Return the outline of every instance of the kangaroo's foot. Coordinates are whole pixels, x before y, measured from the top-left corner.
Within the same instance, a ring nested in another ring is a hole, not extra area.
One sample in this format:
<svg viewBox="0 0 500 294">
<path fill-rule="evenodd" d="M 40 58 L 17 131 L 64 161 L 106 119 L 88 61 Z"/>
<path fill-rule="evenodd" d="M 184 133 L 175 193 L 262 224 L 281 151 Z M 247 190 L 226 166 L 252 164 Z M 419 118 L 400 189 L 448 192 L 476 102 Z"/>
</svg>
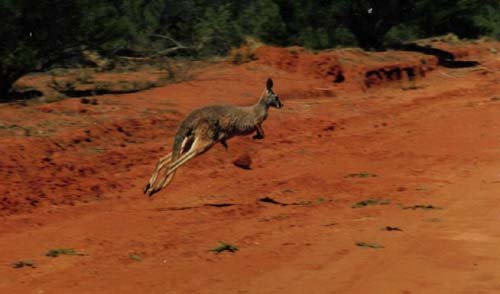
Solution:
<svg viewBox="0 0 500 294">
<path fill-rule="evenodd" d="M 151 186 L 149 182 L 148 182 L 143 189 L 143 193 L 146 194 L 150 188 Z"/>
<path fill-rule="evenodd" d="M 228 145 L 226 140 L 221 140 L 220 142 L 224 147 L 227 152 L 228 149 Z"/>
<path fill-rule="evenodd" d="M 252 137 L 254 140 L 259 140 L 264 139 L 264 136 L 262 134 L 258 133 Z"/>
</svg>

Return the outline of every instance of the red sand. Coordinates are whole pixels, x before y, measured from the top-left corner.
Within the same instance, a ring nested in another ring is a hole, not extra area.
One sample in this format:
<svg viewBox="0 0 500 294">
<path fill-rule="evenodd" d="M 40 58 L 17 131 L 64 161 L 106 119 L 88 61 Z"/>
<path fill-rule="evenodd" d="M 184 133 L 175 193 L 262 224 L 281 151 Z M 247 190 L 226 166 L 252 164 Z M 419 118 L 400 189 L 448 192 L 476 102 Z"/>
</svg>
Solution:
<svg viewBox="0 0 500 294">
<path fill-rule="evenodd" d="M 500 87 L 498 71 L 500 64 L 498 42 L 474 46 L 466 58 L 481 61 L 481 67 L 448 70 L 420 60 L 431 57 L 410 53 L 375 54 L 363 57 L 363 51 L 344 50 L 313 55 L 299 50 L 290 56 L 284 49 L 262 48 L 259 60 L 239 66 L 219 63 L 194 80 L 129 95 L 98 96 L 99 105 L 82 105 L 77 98 L 40 106 L 0 105 L 1 194 L 0 259 L 0 293 L 500 293 L 500 212 Z M 264 125 L 267 137 L 257 142 L 248 137 L 231 139 L 228 152 L 220 145 L 182 167 L 169 187 L 150 200 L 141 193 L 157 159 L 169 151 L 172 137 L 179 122 L 192 108 L 217 102 L 247 105 L 258 99 L 267 77 L 271 75 L 286 107 L 272 111 Z M 365 71 L 405 65 L 429 66 L 427 74 L 412 81 L 381 79 L 376 88 L 366 81 Z M 89 255 L 45 257 L 44 252 L 54 248 L 73 248 Z M 238 252 L 216 254 L 210 251 L 220 240 L 240 247 Z M 232 162 L 245 153 L 252 158 L 252 170 L 239 169 Z M 371 198 L 386 200 L 389 204 L 352 208 L 353 203 Z M 34 260 L 36 268 L 13 269 L 10 264 L 19 260 Z M 384 248 L 375 249 L 356 246 L 356 242 L 378 243 Z M 279 205 L 257 201 L 264 197 L 295 205 Z M 441 209 L 402 209 L 416 205 L 432 205 Z M 376 177 L 352 177 L 347 175 L 364 171 Z M 346 77 L 342 83 L 332 83 L 339 71 Z M 397 227 L 403 231 L 386 231 L 386 226 Z M 206 204 L 234 204 L 218 207 Z M 405 64 L 390 60 L 395 56 Z"/>
</svg>

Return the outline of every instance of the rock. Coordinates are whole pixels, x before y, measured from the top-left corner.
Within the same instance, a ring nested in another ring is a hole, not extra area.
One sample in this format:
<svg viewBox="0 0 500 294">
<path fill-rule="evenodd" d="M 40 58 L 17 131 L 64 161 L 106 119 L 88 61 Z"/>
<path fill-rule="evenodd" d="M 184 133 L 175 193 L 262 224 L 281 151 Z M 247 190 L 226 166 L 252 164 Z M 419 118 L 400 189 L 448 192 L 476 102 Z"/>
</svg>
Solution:
<svg viewBox="0 0 500 294">
<path fill-rule="evenodd" d="M 233 164 L 238 167 L 243 169 L 250 170 L 251 168 L 252 160 L 249 154 L 247 153 L 240 155 L 237 159 L 233 161 Z"/>
</svg>

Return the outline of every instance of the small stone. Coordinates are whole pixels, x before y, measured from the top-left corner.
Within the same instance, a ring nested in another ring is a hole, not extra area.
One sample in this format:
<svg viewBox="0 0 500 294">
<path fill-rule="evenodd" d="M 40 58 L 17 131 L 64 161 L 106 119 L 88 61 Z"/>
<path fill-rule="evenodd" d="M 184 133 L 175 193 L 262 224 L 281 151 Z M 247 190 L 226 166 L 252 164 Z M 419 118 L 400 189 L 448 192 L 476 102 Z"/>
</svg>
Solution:
<svg viewBox="0 0 500 294">
<path fill-rule="evenodd" d="M 234 165 L 240 168 L 250 170 L 251 168 L 252 160 L 249 154 L 246 153 L 241 155 L 234 161 L 233 162 Z"/>
</svg>

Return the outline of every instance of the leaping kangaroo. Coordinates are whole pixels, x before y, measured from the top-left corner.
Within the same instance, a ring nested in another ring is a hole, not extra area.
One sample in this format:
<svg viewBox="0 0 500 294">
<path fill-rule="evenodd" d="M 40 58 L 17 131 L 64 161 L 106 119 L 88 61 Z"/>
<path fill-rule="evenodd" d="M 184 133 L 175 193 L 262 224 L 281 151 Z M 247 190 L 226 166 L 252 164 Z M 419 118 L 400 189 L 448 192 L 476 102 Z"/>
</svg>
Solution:
<svg viewBox="0 0 500 294">
<path fill-rule="evenodd" d="M 144 190 L 147 195 L 152 196 L 168 185 L 172 180 L 177 169 L 188 161 L 195 157 L 204 153 L 217 143 L 221 143 L 227 150 L 227 140 L 235 136 L 242 136 L 249 135 L 256 132 L 252 139 L 263 139 L 265 135 L 262 124 L 267 117 L 269 108 L 274 107 L 278 109 L 283 106 L 279 98 L 273 91 L 273 81 L 269 78 L 266 84 L 266 88 L 263 94 L 257 103 L 251 106 L 216 105 L 212 105 L 197 109 L 191 112 L 182 122 L 175 136 L 172 152 L 165 156 L 160 158 L 151 177 Z M 164 169 L 163 175 L 159 178 L 158 174 Z"/>
</svg>

